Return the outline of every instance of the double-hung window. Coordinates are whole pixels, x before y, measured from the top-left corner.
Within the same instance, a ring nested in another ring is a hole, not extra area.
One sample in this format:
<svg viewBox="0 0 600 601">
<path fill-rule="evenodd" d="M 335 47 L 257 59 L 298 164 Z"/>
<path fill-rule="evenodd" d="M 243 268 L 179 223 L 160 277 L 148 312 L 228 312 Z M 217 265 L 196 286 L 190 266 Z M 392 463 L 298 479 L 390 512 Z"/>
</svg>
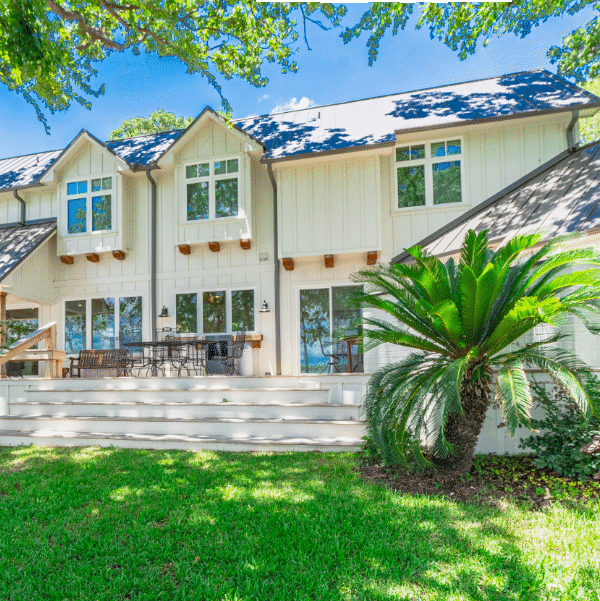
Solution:
<svg viewBox="0 0 600 601">
<path fill-rule="evenodd" d="M 186 211 L 186 221 L 192 221 L 237 217 L 239 210 L 239 191 L 240 187 L 239 174 L 239 158 L 234 158 L 215 160 L 185 165 L 185 182 L 187 206 Z"/>
<path fill-rule="evenodd" d="M 460 139 L 456 139 L 401 146 L 396 148 L 396 156 L 397 208 L 433 206 L 462 202 L 462 143 Z"/>
<path fill-rule="evenodd" d="M 108 176 L 67 182 L 67 234 L 77 234 L 112 230 L 113 177 Z"/>
<path fill-rule="evenodd" d="M 177 332 L 201 332 L 205 334 L 221 334 L 244 331 L 251 332 L 255 330 L 255 298 L 254 289 L 238 289 L 234 290 L 216 290 L 204 291 L 199 294 L 195 293 L 184 293 L 176 295 L 176 316 Z"/>
</svg>

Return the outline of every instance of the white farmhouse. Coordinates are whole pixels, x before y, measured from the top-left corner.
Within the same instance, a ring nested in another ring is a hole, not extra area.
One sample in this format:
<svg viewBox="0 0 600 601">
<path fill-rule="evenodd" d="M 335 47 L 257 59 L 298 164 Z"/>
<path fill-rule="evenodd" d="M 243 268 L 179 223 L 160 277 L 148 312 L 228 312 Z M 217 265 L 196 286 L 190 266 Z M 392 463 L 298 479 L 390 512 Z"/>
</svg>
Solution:
<svg viewBox="0 0 600 601">
<path fill-rule="evenodd" d="M 83 129 L 66 149 L 0 160 L 0 301 L 8 318 L 57 323 L 57 347 L 74 357 L 83 349 L 107 349 L 164 336 L 166 328 L 207 338 L 246 332 L 249 342 L 238 365 L 242 378 L 186 374 L 171 378 L 4 379 L 0 392 L 0 443 L 96 444 L 180 448 L 354 449 L 361 439 L 359 404 L 369 374 L 393 358 L 393 350 L 381 348 L 362 356 L 351 343 L 341 348 L 332 342 L 346 334 L 357 313 L 344 304 L 353 287 L 350 274 L 376 261 L 401 260 L 404 249 L 423 240 L 451 252 L 466 221 L 486 210 L 474 226 L 495 225 L 504 237 L 510 229 L 497 223 L 508 214 L 497 202 L 561 161 L 567 161 L 545 186 L 550 190 L 582 163 L 570 158 L 578 138 L 577 120 L 599 110 L 599 98 L 546 71 L 532 71 L 431 89 L 239 120 L 230 126 L 208 106 L 186 130 L 102 142 Z M 502 451 L 515 449 L 491 429 L 480 449 Z M 522 204 L 509 209 L 522 213 Z M 548 223 L 538 215 L 539 227 Z"/>
</svg>

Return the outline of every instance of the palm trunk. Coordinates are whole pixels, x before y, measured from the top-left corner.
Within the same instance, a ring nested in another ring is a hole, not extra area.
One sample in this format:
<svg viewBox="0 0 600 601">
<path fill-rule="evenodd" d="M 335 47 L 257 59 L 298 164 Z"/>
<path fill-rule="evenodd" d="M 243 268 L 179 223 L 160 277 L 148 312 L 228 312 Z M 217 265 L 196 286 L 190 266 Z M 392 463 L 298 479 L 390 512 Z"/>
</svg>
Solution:
<svg viewBox="0 0 600 601">
<path fill-rule="evenodd" d="M 467 473 L 472 467 L 475 450 L 479 436 L 485 420 L 487 409 L 490 403 L 490 396 L 491 386 L 489 378 L 482 378 L 471 381 L 468 373 L 461 386 L 461 402 L 464 414 L 451 417 L 445 427 L 445 433 L 447 440 L 454 446 L 455 454 L 440 463 L 446 477 L 451 478 Z"/>
</svg>

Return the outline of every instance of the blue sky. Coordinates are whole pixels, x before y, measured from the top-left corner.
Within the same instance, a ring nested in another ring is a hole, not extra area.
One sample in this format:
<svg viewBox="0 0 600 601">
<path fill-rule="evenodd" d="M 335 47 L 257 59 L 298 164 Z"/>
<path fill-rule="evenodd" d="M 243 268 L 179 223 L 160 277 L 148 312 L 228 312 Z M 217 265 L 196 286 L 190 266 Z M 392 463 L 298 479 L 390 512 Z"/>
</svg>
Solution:
<svg viewBox="0 0 600 601">
<path fill-rule="evenodd" d="M 233 106 L 234 117 L 270 113 L 275 107 L 290 106 L 291 102 L 320 105 L 419 89 L 525 70 L 543 68 L 556 71 L 546 57 L 547 49 L 590 18 L 591 8 L 571 17 L 555 18 L 537 28 L 522 41 L 511 34 L 491 40 L 487 48 L 480 47 L 476 54 L 462 61 L 438 40 L 430 40 L 428 30 L 414 30 L 414 21 L 396 36 L 388 34 L 381 44 L 378 60 L 372 68 L 367 65 L 366 36 L 345 46 L 339 36 L 340 30 L 323 32 L 315 26 L 308 29 L 310 52 L 302 41 L 296 58 L 300 72 L 282 75 L 276 67 L 269 65 L 264 69 L 270 80 L 266 88 L 256 88 L 240 80 L 220 81 L 225 95 Z M 184 66 L 175 59 L 143 54 L 137 57 L 127 53 L 112 56 L 98 67 L 99 74 L 94 85 L 106 84 L 105 96 L 93 100 L 91 111 L 74 104 L 67 112 L 47 115 L 52 134 L 47 136 L 33 109 L 21 97 L 0 86 L 0 158 L 65 147 L 83 127 L 104 141 L 126 117 L 146 116 L 158 108 L 184 116 L 197 116 L 207 104 L 218 110 L 221 103 L 217 93 L 198 74 L 186 75 Z M 367 8 L 368 4 L 350 4 L 343 25 L 353 25 Z"/>
</svg>

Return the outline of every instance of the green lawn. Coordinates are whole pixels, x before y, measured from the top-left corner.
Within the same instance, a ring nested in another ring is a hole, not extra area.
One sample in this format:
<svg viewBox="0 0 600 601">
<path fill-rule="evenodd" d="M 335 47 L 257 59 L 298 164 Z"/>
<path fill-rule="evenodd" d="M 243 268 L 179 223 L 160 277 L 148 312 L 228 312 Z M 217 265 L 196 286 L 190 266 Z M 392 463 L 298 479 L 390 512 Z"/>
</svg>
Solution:
<svg viewBox="0 0 600 601">
<path fill-rule="evenodd" d="M 283 455 L 136 451 L 112 449 L 59 449 L 26 447 L 0 450 L 0 597 L 1 601 L 52 600 L 270 600 L 507 599 L 599 600 L 600 596 L 600 509 L 591 502 L 578 509 L 555 504 L 543 511 L 532 512 L 509 504 L 503 509 L 457 504 L 437 498 L 409 498 L 361 481 L 354 455 L 287 454 Z"/>
</svg>

